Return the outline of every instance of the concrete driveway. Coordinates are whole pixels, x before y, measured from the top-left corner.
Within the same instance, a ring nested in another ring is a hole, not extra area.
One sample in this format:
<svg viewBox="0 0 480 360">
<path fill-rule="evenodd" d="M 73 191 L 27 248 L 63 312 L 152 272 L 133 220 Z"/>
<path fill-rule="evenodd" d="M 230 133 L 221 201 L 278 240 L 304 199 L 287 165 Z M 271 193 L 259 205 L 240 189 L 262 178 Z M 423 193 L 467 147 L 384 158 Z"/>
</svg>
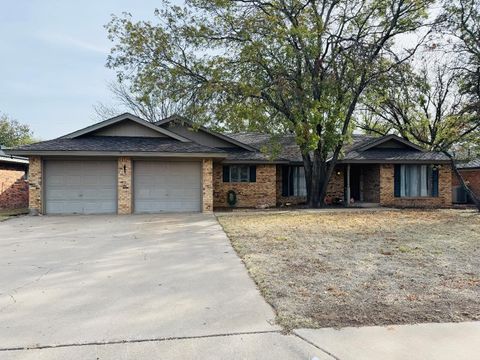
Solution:
<svg viewBox="0 0 480 360">
<path fill-rule="evenodd" d="M 254 342 L 261 348 L 275 344 L 282 355 L 291 351 L 304 357 L 315 352 L 314 348 L 295 337 L 282 337 L 274 323 L 274 313 L 261 296 L 213 215 L 191 214 L 173 215 L 110 216 L 21 217 L 0 223 L 0 357 L 8 355 L 12 358 L 41 358 L 39 350 L 49 359 L 54 351 L 62 353 L 58 357 L 87 358 L 84 351 L 94 351 L 90 354 L 100 359 L 98 346 L 107 345 L 102 351 L 110 351 L 114 359 L 120 358 L 113 345 L 128 344 L 137 346 L 141 351 L 157 341 L 191 339 L 201 343 L 224 344 L 225 350 L 233 353 L 232 344 Z M 251 338 L 251 334 L 259 334 L 259 338 Z M 226 338 L 241 335 L 241 339 Z M 186 349 L 184 344 L 178 349 Z"/>
</svg>

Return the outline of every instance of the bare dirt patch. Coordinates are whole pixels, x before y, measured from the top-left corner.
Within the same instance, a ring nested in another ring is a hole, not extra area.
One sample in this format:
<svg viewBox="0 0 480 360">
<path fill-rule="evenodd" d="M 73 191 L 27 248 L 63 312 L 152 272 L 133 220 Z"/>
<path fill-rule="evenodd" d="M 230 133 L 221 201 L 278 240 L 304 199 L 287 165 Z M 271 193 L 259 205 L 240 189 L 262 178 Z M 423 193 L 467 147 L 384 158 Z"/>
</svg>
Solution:
<svg viewBox="0 0 480 360">
<path fill-rule="evenodd" d="M 429 322 L 454 322 L 480 319 L 480 215 L 472 211 L 447 210 L 431 211 L 376 211 L 321 213 L 290 212 L 277 214 L 256 214 L 219 216 L 219 220 L 264 296 L 277 312 L 277 321 L 287 329 L 302 327 L 331 327 Z"/>
</svg>

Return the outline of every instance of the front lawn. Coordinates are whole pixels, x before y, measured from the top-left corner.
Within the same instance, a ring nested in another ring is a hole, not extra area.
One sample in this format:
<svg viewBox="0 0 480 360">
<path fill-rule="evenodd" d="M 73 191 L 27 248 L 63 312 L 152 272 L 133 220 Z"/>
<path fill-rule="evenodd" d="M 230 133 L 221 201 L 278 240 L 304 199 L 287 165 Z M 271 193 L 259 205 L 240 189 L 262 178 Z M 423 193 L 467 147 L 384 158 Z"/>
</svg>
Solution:
<svg viewBox="0 0 480 360">
<path fill-rule="evenodd" d="M 331 327 L 429 322 L 454 322 L 480 319 L 480 215 L 472 211 L 445 210 L 433 211 L 367 211 L 362 211 L 262 213 L 220 215 L 219 220 L 264 296 L 277 312 L 277 321 L 287 329 L 303 327 Z"/>
</svg>

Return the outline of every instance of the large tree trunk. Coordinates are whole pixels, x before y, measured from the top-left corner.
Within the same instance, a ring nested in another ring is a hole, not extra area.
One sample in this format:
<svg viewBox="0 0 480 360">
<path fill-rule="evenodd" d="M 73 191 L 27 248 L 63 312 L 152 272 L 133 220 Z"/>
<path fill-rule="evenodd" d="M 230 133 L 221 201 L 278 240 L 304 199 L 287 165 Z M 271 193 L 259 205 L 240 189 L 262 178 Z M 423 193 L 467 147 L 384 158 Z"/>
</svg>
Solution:
<svg viewBox="0 0 480 360">
<path fill-rule="evenodd" d="M 328 162 L 320 156 L 319 152 L 317 150 L 311 154 L 304 157 L 305 176 L 307 188 L 307 205 L 311 208 L 323 208 L 325 205 L 325 198 L 327 194 L 328 184 L 332 175 L 334 166 L 335 166 L 332 161 Z"/>
<path fill-rule="evenodd" d="M 480 212 L 480 199 L 470 188 L 465 182 L 461 174 L 456 166 L 454 159 L 448 154 L 446 155 L 449 156 L 451 161 L 451 165 L 456 177 L 463 188 L 473 201 L 479 212 Z"/>
</svg>

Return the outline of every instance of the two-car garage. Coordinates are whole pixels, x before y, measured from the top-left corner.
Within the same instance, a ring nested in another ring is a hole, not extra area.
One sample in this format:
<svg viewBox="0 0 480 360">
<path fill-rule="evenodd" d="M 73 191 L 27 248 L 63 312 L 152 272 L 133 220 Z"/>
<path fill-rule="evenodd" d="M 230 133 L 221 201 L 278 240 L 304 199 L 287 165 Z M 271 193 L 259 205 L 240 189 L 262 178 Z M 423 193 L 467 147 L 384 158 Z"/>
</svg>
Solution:
<svg viewBox="0 0 480 360">
<path fill-rule="evenodd" d="M 46 214 L 113 214 L 117 212 L 118 202 L 118 170 L 117 159 L 103 160 L 84 159 L 80 160 L 63 160 L 53 159 L 44 161 L 43 169 L 45 209 Z M 135 213 L 191 212 L 201 210 L 202 192 L 201 162 L 195 161 L 168 161 L 138 160 L 133 162 L 133 170 L 131 182 L 133 189 L 133 209 Z"/>
</svg>

